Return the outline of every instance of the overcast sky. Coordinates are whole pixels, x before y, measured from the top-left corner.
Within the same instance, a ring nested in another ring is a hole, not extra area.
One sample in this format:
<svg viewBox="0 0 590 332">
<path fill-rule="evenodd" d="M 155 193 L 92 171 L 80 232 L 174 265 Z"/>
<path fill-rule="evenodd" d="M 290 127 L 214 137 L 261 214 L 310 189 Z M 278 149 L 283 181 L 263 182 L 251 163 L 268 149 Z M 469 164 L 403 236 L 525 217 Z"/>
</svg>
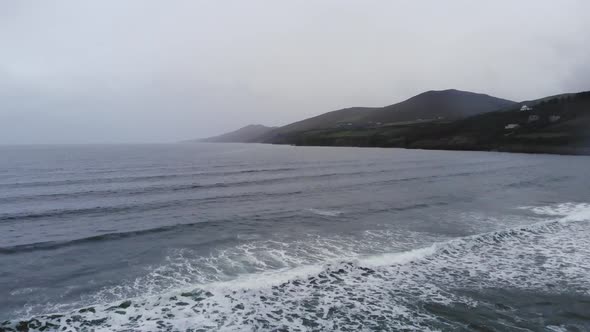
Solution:
<svg viewBox="0 0 590 332">
<path fill-rule="evenodd" d="M 512 100 L 526 100 L 564 92 L 590 90 L 590 0 L 455 1 L 333 0 L 303 1 L 213 0 L 209 1 L 149 0 L 52 1 L 0 0 L 0 144 L 131 142 L 163 142 L 208 136 L 253 123 L 280 125 L 336 109 L 353 106 L 381 106 L 395 103 L 427 90 L 453 88 L 485 93 Z"/>
</svg>

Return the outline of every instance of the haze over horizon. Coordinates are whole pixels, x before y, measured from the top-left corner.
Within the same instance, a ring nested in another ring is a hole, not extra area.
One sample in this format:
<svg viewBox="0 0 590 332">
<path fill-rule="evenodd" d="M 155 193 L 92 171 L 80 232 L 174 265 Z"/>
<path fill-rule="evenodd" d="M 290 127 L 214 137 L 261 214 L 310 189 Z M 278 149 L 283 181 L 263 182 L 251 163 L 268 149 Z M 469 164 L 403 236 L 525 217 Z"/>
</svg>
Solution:
<svg viewBox="0 0 590 332">
<path fill-rule="evenodd" d="M 0 144 L 136 142 L 169 142 L 215 135 L 254 123 L 271 126 L 282 125 L 333 110 L 355 106 L 383 106 L 399 102 L 427 90 L 458 89 L 519 101 L 561 93 L 590 90 L 590 22 L 587 18 L 590 2 L 582 0 L 554 1 L 545 0 L 478 2 L 463 0 L 439 1 L 364 1 L 272 2 L 259 0 L 240 2 L 105 0 L 98 2 L 57 1 L 43 2 L 23 1 L 0 1 Z"/>
</svg>

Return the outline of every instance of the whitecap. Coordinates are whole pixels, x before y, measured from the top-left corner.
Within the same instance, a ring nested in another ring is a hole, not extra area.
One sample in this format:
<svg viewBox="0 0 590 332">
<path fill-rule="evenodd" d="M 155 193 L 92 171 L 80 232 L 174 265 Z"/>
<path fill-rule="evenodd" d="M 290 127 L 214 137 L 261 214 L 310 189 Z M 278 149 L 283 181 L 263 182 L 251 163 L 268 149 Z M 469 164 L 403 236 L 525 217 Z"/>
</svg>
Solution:
<svg viewBox="0 0 590 332">
<path fill-rule="evenodd" d="M 36 318 L 43 324 L 49 323 L 75 330 L 86 324 L 97 324 L 94 328 L 111 330 L 208 329 L 227 331 L 256 330 L 308 330 L 312 328 L 320 330 L 335 330 L 343 328 L 358 330 L 380 329 L 387 330 L 401 329 L 418 331 L 441 330 L 452 327 L 450 322 L 440 318 L 423 305 L 435 303 L 443 306 L 462 305 L 468 308 L 484 305 L 481 301 L 455 289 L 512 289 L 546 293 L 568 291 L 590 295 L 590 281 L 586 276 L 590 267 L 589 204 L 571 204 L 566 206 L 541 207 L 542 211 L 560 211 L 550 216 L 560 216 L 540 223 L 454 239 L 407 251 L 386 253 L 364 257 L 351 252 L 336 254 L 333 260 L 239 276 L 232 280 L 212 282 L 175 289 L 158 295 L 137 297 L 130 300 L 96 306 L 91 311 L 82 309 L 67 313 L 62 317 L 40 316 Z M 327 252 L 338 253 L 340 243 L 336 242 L 323 246 Z M 254 260 L 262 259 L 253 252 L 258 249 L 250 245 L 243 248 Z M 275 256 L 286 260 L 291 258 L 275 246 Z"/>
<path fill-rule="evenodd" d="M 328 210 L 311 208 L 306 210 L 317 215 L 329 217 L 335 217 L 339 216 L 345 212 L 338 210 Z"/>
</svg>

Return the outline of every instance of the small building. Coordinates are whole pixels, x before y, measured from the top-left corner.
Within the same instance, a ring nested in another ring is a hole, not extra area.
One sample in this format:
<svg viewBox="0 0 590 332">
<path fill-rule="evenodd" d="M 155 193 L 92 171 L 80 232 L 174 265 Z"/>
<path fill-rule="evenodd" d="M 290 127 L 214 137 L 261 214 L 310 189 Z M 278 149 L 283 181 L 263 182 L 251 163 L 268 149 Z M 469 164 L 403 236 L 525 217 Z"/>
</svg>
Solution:
<svg viewBox="0 0 590 332">
<path fill-rule="evenodd" d="M 531 111 L 533 108 L 526 105 L 523 105 L 520 109 L 520 111 L 524 112 L 525 111 Z"/>
<path fill-rule="evenodd" d="M 520 125 L 518 124 L 516 124 L 512 123 L 514 124 L 509 124 L 505 126 L 505 129 L 508 130 L 516 129 L 520 128 Z"/>
<path fill-rule="evenodd" d="M 529 115 L 528 120 L 528 122 L 534 122 L 540 120 L 540 119 L 539 115 Z"/>
<path fill-rule="evenodd" d="M 557 115 L 552 115 L 549 117 L 549 121 L 551 122 L 555 122 L 559 121 L 561 117 Z"/>
</svg>

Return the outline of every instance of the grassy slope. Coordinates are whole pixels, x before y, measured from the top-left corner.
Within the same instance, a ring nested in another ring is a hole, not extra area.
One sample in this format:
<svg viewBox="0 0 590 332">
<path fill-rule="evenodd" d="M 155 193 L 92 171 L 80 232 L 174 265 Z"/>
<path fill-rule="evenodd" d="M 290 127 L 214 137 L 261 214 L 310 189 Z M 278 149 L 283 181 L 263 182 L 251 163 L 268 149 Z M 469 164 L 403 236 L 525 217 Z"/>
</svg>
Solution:
<svg viewBox="0 0 590 332">
<path fill-rule="evenodd" d="M 390 106 L 375 108 L 366 108 L 358 107 L 344 109 L 327 113 L 279 128 L 273 131 L 262 140 L 266 142 L 288 143 L 288 137 L 296 133 L 311 131 L 336 129 L 350 123 L 353 128 L 365 127 L 379 123 L 385 123 L 413 121 L 420 119 L 434 119 L 440 117 L 447 119 L 458 119 L 473 115 L 497 110 L 516 105 L 518 105 L 514 102 L 481 94 L 456 90 L 446 90 L 442 91 L 429 91 L 413 97 L 405 101 Z"/>
<path fill-rule="evenodd" d="M 284 135 L 273 143 L 280 143 L 302 145 L 399 147 L 412 148 L 464 150 L 489 150 L 560 153 L 579 153 L 588 154 L 590 150 L 590 92 L 565 95 L 545 100 L 536 105 L 533 111 L 521 112 L 516 108 L 505 111 L 486 113 L 455 121 L 429 121 L 400 123 L 376 128 L 372 128 L 322 129 L 297 132 Z M 512 123 L 520 124 L 520 128 L 506 131 L 505 126 Z M 528 117 L 532 114 L 540 115 L 540 121 L 529 122 Z M 557 122 L 549 122 L 550 115 L 557 115 L 561 117 Z"/>
</svg>

